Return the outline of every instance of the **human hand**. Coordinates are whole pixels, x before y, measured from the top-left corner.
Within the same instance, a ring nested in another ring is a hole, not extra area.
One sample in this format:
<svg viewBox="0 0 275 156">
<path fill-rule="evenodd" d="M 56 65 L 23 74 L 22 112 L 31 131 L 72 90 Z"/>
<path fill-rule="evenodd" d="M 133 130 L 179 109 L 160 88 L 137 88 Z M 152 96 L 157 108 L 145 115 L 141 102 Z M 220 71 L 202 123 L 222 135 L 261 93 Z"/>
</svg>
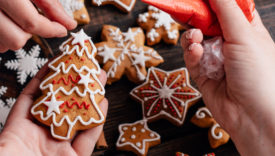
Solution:
<svg viewBox="0 0 275 156">
<path fill-rule="evenodd" d="M 29 156 L 44 155 L 85 156 L 89 156 L 93 151 L 95 145 L 103 129 L 103 125 L 87 130 L 78 133 L 73 140 L 67 141 L 59 141 L 53 138 L 50 133 L 49 128 L 46 128 L 36 123 L 34 123 L 34 119 L 30 113 L 30 108 L 32 105 L 39 92 L 39 86 L 41 82 L 43 77 L 47 74 L 48 66 L 46 65 L 37 74 L 26 87 L 18 98 L 14 106 L 11 111 L 7 121 L 3 130 L 0 136 L 0 155 L 18 155 Z M 105 98 L 99 105 L 105 116 L 106 116 L 108 107 L 108 102 Z M 102 71 L 100 75 L 99 79 L 104 86 L 106 83 L 106 73 Z"/>
<path fill-rule="evenodd" d="M 17 50 L 24 46 L 27 41 L 31 36 L 31 34 L 35 34 L 46 38 L 53 37 L 63 37 L 67 35 L 67 29 L 70 30 L 75 28 L 77 24 L 70 16 L 66 14 L 66 13 L 61 5 L 58 0 L 31 0 L 14 0 L 0 0 L 0 47 L 0 52 L 4 52 L 10 49 L 13 50 Z M 40 14 L 39 13 L 32 3 L 32 2 L 39 8 L 42 10 L 46 17 Z"/>
<path fill-rule="evenodd" d="M 224 67 L 226 75 L 222 80 L 217 81 L 211 80 L 204 76 L 200 76 L 200 60 L 203 54 L 203 47 L 201 43 L 203 39 L 203 35 L 200 30 L 194 29 L 187 31 L 182 37 L 182 46 L 185 51 L 184 54 L 185 62 L 191 76 L 198 86 L 202 93 L 204 102 L 220 125 L 228 131 L 237 148 L 242 155 L 268 155 L 275 152 L 274 144 L 275 134 L 275 120 L 274 116 L 275 108 L 275 86 L 275 44 L 262 22 L 256 10 L 253 22 L 249 23 L 236 3 L 236 1 L 228 0 L 210 0 L 210 4 L 215 13 L 216 13 L 222 29 L 224 38 L 223 50 L 223 54 L 225 58 Z"/>
</svg>

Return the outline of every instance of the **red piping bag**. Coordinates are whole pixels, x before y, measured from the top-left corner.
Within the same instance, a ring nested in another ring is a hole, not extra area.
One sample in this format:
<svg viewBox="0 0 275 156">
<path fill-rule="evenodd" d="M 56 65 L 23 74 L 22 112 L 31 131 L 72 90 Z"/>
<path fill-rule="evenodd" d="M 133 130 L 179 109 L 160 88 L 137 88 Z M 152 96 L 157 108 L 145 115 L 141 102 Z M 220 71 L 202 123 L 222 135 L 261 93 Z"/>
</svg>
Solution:
<svg viewBox="0 0 275 156">
<path fill-rule="evenodd" d="M 166 12 L 172 16 L 174 18 L 181 23 L 185 23 L 197 28 L 201 29 L 204 35 L 213 36 L 221 36 L 222 32 L 216 16 L 209 5 L 208 0 L 141 0 L 144 2 L 154 6 Z M 253 0 L 236 0 L 238 4 L 246 16 L 249 21 L 251 22 L 253 18 L 254 18 L 253 13 L 255 9 L 255 5 Z"/>
</svg>

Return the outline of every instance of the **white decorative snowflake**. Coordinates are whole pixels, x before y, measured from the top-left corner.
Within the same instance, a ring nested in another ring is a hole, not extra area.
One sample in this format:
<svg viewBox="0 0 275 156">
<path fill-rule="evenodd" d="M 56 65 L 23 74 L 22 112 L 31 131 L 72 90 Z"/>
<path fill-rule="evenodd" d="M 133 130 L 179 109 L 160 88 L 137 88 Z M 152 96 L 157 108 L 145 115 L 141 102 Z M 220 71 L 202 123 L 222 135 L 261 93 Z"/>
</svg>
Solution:
<svg viewBox="0 0 275 156">
<path fill-rule="evenodd" d="M 68 15 L 72 17 L 73 17 L 73 13 L 78 10 L 79 10 L 84 7 L 84 6 L 83 2 L 82 2 L 78 0 L 59 0 L 59 1 Z"/>
<path fill-rule="evenodd" d="M 0 89 L 0 99 L 1 97 L 1 96 L 5 94 L 7 90 L 7 87 L 3 86 L 1 86 Z M 5 103 L 1 98 L 0 101 L 0 107 L 4 107 Z"/>
<path fill-rule="evenodd" d="M 15 70 L 17 70 L 17 76 L 19 83 L 23 85 L 26 81 L 28 75 L 32 77 L 38 72 L 39 68 L 41 68 L 48 60 L 49 59 L 42 58 L 38 58 L 38 57 L 40 53 L 40 48 L 38 45 L 34 46 L 33 46 L 28 55 L 24 49 L 17 50 L 15 53 L 17 60 L 12 60 L 8 61 L 5 65 L 8 69 Z"/>
<path fill-rule="evenodd" d="M 6 99 L 6 102 L 4 102 L 1 98 L 0 101 L 0 132 L 1 132 L 4 126 L 9 113 L 11 108 L 14 104 L 16 100 L 15 98 L 10 98 Z M 0 97 L 6 93 L 8 88 L 4 86 L 1 86 L 0 89 Z"/>
</svg>

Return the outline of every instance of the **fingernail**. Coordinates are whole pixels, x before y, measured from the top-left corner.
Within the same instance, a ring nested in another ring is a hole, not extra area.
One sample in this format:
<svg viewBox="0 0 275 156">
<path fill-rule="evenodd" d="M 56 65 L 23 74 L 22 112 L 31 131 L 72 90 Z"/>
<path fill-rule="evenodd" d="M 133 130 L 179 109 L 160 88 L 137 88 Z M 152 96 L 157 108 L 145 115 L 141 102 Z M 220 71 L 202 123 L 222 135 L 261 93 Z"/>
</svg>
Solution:
<svg viewBox="0 0 275 156">
<path fill-rule="evenodd" d="M 191 29 L 186 35 L 186 39 L 188 39 L 188 40 L 193 38 L 193 36 L 194 32 L 198 30 L 199 29 Z"/>
<path fill-rule="evenodd" d="M 188 50 L 191 51 L 195 48 L 194 47 L 199 45 L 199 43 L 193 43 L 189 46 Z"/>
</svg>

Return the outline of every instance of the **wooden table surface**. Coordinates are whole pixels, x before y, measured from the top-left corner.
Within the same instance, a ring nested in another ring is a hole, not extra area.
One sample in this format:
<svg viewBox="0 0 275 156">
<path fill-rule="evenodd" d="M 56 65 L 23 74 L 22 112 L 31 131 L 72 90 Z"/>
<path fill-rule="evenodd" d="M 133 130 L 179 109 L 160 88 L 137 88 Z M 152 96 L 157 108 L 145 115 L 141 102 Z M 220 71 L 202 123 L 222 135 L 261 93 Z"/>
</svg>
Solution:
<svg viewBox="0 0 275 156">
<path fill-rule="evenodd" d="M 211 149 L 209 145 L 207 135 L 208 129 L 202 129 L 197 127 L 190 123 L 190 119 L 194 114 L 197 108 L 204 105 L 202 101 L 189 109 L 184 125 L 180 127 L 176 127 L 165 120 L 160 120 L 156 122 L 149 123 L 149 127 L 161 135 L 161 144 L 150 149 L 148 155 L 154 156 L 163 155 L 172 156 L 179 151 L 189 154 L 192 156 L 200 156 L 206 153 L 215 152 L 216 155 L 227 156 L 239 155 L 232 141 L 216 149 Z M 142 119 L 142 114 L 141 105 L 130 98 L 128 93 L 137 85 L 128 81 L 124 76 L 121 80 L 115 83 L 110 86 L 106 86 L 106 96 L 109 101 L 109 109 L 106 123 L 104 128 L 106 139 L 109 145 L 109 149 L 100 151 L 95 151 L 93 155 L 119 156 L 134 155 L 129 152 L 123 152 L 115 150 L 115 144 L 119 136 L 118 125 L 122 123 L 131 123 L 136 121 Z M 124 32 L 130 27 L 136 27 L 137 25 L 136 20 L 139 14 L 147 11 L 147 5 L 143 4 L 140 0 L 137 0 L 135 7 L 131 13 L 127 14 L 122 13 L 114 7 L 112 6 L 95 7 L 90 5 L 90 1 L 86 1 L 86 7 L 87 7 L 92 21 L 87 25 L 79 26 L 77 29 L 83 28 L 86 33 L 91 36 L 94 43 L 100 42 L 100 36 L 103 23 L 104 24 L 110 24 L 120 27 Z M 162 42 L 154 47 L 160 54 L 164 58 L 165 62 L 158 67 L 165 70 L 173 70 L 185 66 L 183 58 L 183 52 L 180 46 L 171 46 Z M 4 67 L 5 60 L 14 59 L 15 57 L 12 51 L 1 55 L 0 55 L 3 59 L 0 65 L 1 72 L 0 77 L 0 86 L 3 85 L 8 86 L 8 92 L 3 98 L 18 96 L 20 92 L 25 85 L 16 84 L 16 72 L 8 70 Z M 275 0 L 255 0 L 256 6 L 262 18 L 265 25 L 275 40 Z M 66 38 L 55 38 L 53 39 L 46 39 L 53 50 L 55 55 L 59 53 L 58 47 Z M 30 46 L 36 44 L 32 41 L 29 41 L 25 47 L 27 50 Z"/>
</svg>

